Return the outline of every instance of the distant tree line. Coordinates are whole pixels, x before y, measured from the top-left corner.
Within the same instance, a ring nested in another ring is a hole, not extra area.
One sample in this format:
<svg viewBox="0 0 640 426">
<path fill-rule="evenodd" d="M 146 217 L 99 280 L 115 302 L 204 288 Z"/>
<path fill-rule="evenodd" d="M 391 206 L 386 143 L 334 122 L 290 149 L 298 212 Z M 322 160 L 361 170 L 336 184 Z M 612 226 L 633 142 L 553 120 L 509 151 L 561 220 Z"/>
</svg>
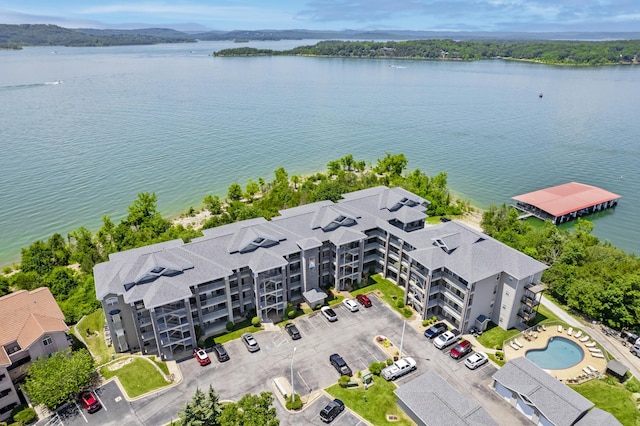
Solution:
<svg viewBox="0 0 640 426">
<path fill-rule="evenodd" d="M 543 273 L 543 280 L 548 286 L 548 292 L 557 300 L 589 318 L 594 319 L 617 329 L 640 330 L 640 260 L 633 254 L 628 254 L 606 242 L 600 242 L 598 238 L 592 235 L 593 223 L 579 218 L 571 231 L 560 230 L 548 220 L 542 227 L 533 227 L 526 222 L 517 219 L 519 213 L 514 209 L 503 205 L 500 207 L 492 206 L 483 213 L 482 227 L 485 233 L 514 248 L 527 254 L 548 265 L 549 269 Z"/>
<path fill-rule="evenodd" d="M 304 55 L 311 56 L 386 59 L 462 60 L 467 61 L 502 58 L 506 59 L 532 61 L 548 64 L 575 65 L 604 65 L 626 63 L 637 63 L 640 52 L 640 40 L 594 41 L 539 41 L 523 40 L 469 41 L 435 40 L 385 41 L 333 41 L 323 41 L 311 46 L 302 46 L 283 51 L 249 48 L 224 49 L 214 53 L 215 56 Z"/>
<path fill-rule="evenodd" d="M 131 30 L 112 30 L 68 29 L 54 25 L 36 24 L 28 24 L 16 25 L 0 24 L 0 49 L 15 49 L 25 46 L 71 46 L 75 47 L 96 46 L 143 45 L 166 43 L 196 42 L 195 38 L 184 33 L 163 29 Z"/>
<path fill-rule="evenodd" d="M 57 233 L 46 240 L 37 241 L 22 250 L 21 264 L 14 269 L 7 267 L 3 269 L 4 275 L 0 275 L 0 296 L 16 290 L 30 290 L 43 286 L 49 287 L 69 323 L 75 323 L 83 316 L 100 307 L 95 295 L 93 268 L 95 264 L 108 260 L 109 254 L 147 245 L 180 238 L 186 242 L 201 235 L 200 230 L 174 225 L 157 210 L 157 196 L 150 193 L 140 193 L 128 210 L 128 215 L 117 223 L 109 216 L 103 216 L 101 227 L 95 234 L 85 227 L 72 231 L 65 237 Z M 296 175 L 290 176 L 283 167 L 275 170 L 273 180 L 268 182 L 263 179 L 250 179 L 244 187 L 237 183 L 231 184 L 226 196 L 208 195 L 203 199 L 203 207 L 211 213 L 211 217 L 204 225 L 205 229 L 255 217 L 273 218 L 283 209 L 317 201 L 327 200 L 338 201 L 344 193 L 379 185 L 401 186 L 431 201 L 428 212 L 431 216 L 458 215 L 470 207 L 463 201 L 453 201 L 448 190 L 446 172 L 430 177 L 418 170 L 404 174 L 408 161 L 404 154 L 388 154 L 372 167 L 350 155 L 328 162 L 328 171 L 305 177 Z M 187 215 L 193 214 L 195 209 L 189 208 Z"/>
</svg>

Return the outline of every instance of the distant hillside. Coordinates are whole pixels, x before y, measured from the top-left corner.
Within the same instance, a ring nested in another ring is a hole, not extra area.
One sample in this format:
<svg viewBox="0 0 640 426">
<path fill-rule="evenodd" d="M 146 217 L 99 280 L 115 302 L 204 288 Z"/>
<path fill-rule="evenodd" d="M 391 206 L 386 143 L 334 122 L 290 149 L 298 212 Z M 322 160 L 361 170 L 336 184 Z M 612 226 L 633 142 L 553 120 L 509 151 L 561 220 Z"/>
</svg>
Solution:
<svg viewBox="0 0 640 426">
<path fill-rule="evenodd" d="M 54 25 L 35 24 L 12 25 L 0 24 L 0 48 L 11 49 L 18 49 L 24 46 L 103 46 L 126 45 L 141 45 L 183 42 L 195 42 L 195 38 L 186 34 L 172 30 L 162 29 L 129 30 L 77 30 L 64 28 Z"/>
</svg>

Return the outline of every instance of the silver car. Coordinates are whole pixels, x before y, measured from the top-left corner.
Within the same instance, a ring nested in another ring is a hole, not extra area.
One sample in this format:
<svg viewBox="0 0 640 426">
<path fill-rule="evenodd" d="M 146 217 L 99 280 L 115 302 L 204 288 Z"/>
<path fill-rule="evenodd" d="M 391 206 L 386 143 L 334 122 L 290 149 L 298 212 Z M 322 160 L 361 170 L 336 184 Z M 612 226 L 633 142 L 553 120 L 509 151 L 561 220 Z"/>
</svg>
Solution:
<svg viewBox="0 0 640 426">
<path fill-rule="evenodd" d="M 255 352 L 260 350 L 258 343 L 251 333 L 246 333 L 242 334 L 241 338 L 246 347 L 249 352 Z"/>
</svg>

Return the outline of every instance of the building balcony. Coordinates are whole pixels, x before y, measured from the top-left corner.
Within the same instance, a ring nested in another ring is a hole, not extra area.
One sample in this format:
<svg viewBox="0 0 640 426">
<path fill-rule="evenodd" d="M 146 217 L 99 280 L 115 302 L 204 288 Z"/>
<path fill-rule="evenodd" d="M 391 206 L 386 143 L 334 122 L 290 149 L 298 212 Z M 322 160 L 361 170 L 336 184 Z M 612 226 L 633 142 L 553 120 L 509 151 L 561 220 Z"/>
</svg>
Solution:
<svg viewBox="0 0 640 426">
<path fill-rule="evenodd" d="M 526 294 L 522 297 L 521 301 L 522 303 L 523 304 L 531 308 L 534 308 L 540 304 L 540 300 L 536 299 L 534 295 L 530 295 Z"/>
<path fill-rule="evenodd" d="M 213 322 L 217 320 L 228 316 L 228 312 L 229 312 L 227 308 L 219 308 L 221 309 L 217 309 L 203 313 L 202 318 L 203 322 Z"/>
<path fill-rule="evenodd" d="M 204 308 L 217 305 L 226 303 L 227 299 L 227 296 L 223 294 L 218 296 L 206 298 L 204 301 L 201 298 L 201 304 L 202 308 Z"/>
<path fill-rule="evenodd" d="M 518 316 L 522 318 L 525 322 L 528 322 L 532 320 L 536 317 L 536 312 L 532 310 L 530 311 L 524 309 L 520 309 L 518 313 Z"/>
</svg>

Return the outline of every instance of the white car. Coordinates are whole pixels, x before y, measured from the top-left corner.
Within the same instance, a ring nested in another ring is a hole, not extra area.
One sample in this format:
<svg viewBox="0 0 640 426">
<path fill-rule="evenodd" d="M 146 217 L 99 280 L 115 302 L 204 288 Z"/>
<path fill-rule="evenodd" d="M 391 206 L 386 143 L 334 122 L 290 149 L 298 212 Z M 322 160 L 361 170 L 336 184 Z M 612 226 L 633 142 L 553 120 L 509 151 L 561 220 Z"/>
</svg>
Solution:
<svg viewBox="0 0 640 426">
<path fill-rule="evenodd" d="M 326 319 L 331 322 L 337 321 L 338 318 L 337 315 L 333 309 L 327 306 L 325 306 L 321 308 L 321 312 Z"/>
<path fill-rule="evenodd" d="M 359 309 L 358 305 L 354 300 L 350 299 L 344 299 L 342 303 L 349 311 L 354 312 L 359 311 Z"/>
<path fill-rule="evenodd" d="M 488 362 L 488 357 L 485 353 L 481 352 L 475 352 L 465 360 L 465 364 L 467 368 L 473 370 L 479 367 Z"/>
<path fill-rule="evenodd" d="M 457 335 L 450 331 L 445 332 L 434 339 L 434 346 L 439 349 L 442 349 L 456 342 L 458 339 Z"/>
<path fill-rule="evenodd" d="M 416 370 L 416 361 L 412 358 L 409 357 L 396 361 L 392 364 L 381 371 L 381 376 L 388 381 L 393 380 L 406 374 L 412 371 Z"/>
</svg>

